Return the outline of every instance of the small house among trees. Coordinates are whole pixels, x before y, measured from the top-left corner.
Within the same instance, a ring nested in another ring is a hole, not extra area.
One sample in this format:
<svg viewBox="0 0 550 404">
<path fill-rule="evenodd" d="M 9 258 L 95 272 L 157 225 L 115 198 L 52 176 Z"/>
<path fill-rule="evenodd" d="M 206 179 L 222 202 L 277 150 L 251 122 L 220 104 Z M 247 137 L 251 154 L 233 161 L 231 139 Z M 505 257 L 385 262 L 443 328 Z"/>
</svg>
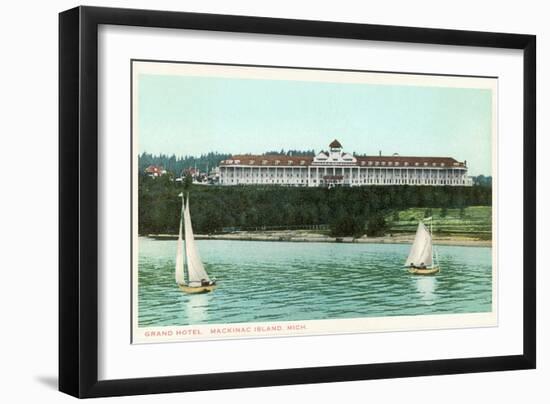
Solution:
<svg viewBox="0 0 550 404">
<path fill-rule="evenodd" d="M 162 166 L 154 165 L 149 165 L 144 171 L 146 175 L 152 178 L 160 177 L 161 176 L 166 174 L 167 172 Z"/>
</svg>

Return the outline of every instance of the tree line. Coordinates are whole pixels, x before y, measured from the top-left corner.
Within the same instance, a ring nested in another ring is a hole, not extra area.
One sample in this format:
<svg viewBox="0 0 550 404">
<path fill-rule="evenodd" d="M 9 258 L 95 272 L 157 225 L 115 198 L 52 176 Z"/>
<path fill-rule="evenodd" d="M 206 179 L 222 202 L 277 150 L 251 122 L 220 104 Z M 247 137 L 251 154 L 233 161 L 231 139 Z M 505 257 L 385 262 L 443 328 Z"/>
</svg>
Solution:
<svg viewBox="0 0 550 404">
<path fill-rule="evenodd" d="M 138 155 L 138 168 L 140 173 L 143 173 L 146 168 L 151 165 L 161 166 L 174 176 L 178 177 L 186 169 L 195 167 L 202 172 L 208 172 L 219 165 L 221 161 L 230 158 L 231 154 L 227 153 L 211 152 L 195 156 L 189 155 L 181 156 L 162 154 L 153 154 L 145 152 Z M 308 150 L 304 151 L 298 150 L 286 150 L 282 149 L 279 151 L 268 151 L 262 154 L 268 155 L 305 156 L 314 156 L 314 150 Z"/>
<path fill-rule="evenodd" d="M 150 153 L 143 152 L 138 157 L 138 165 L 139 173 L 143 173 L 146 168 L 151 165 L 161 166 L 174 176 L 178 177 L 186 169 L 193 167 L 195 167 L 202 172 L 211 171 L 213 168 L 218 166 L 222 160 L 228 159 L 231 155 L 226 153 L 211 152 L 206 154 L 202 154 L 198 156 L 192 156 L 188 155 L 184 156 L 168 155 L 164 154 L 154 155 Z"/>
<path fill-rule="evenodd" d="M 365 233 L 372 236 L 382 234 L 385 230 L 385 215 L 392 211 L 415 207 L 438 208 L 458 208 L 477 205 L 491 205 L 491 188 L 486 186 L 461 187 L 439 186 L 411 186 L 407 185 L 324 188 L 287 187 L 258 185 L 254 186 L 206 186 L 187 183 L 194 231 L 199 234 L 219 233 L 225 228 L 237 228 L 271 226 L 329 225 L 333 236 L 359 236 Z M 172 181 L 168 176 L 152 178 L 140 174 L 138 187 L 139 231 L 140 235 L 166 233 L 174 234 L 178 231 L 181 201 L 177 196 L 187 185 Z"/>
</svg>

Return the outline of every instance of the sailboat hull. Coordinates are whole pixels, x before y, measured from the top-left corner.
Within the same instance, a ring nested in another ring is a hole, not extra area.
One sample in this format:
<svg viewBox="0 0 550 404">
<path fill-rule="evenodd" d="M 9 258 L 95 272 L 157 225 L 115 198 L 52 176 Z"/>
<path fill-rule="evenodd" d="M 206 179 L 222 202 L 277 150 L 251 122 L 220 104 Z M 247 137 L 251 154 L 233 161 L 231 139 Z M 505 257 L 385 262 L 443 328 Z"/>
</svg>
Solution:
<svg viewBox="0 0 550 404">
<path fill-rule="evenodd" d="M 217 286 L 218 285 L 198 286 L 191 286 L 179 284 L 179 287 L 182 292 L 192 294 L 208 293 L 213 291 Z"/>
<path fill-rule="evenodd" d="M 408 272 L 415 275 L 430 275 L 438 273 L 440 271 L 440 267 L 438 266 L 434 266 L 434 267 L 422 269 L 418 268 L 410 268 L 409 267 Z"/>
</svg>

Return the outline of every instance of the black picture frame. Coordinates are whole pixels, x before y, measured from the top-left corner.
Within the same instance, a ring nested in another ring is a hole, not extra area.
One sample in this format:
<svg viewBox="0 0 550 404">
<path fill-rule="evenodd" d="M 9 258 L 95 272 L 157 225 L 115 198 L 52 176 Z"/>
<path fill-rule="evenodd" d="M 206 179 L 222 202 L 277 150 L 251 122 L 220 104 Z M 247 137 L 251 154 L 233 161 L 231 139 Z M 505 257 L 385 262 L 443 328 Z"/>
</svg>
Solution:
<svg viewBox="0 0 550 404">
<path fill-rule="evenodd" d="M 77 7 L 59 14 L 59 290 L 59 391 L 78 397 L 97 397 L 312 383 L 525 369 L 536 368 L 536 141 L 535 135 L 536 107 L 536 36 L 529 35 L 404 27 L 302 20 L 143 10 L 88 7 Z M 98 30 L 100 24 L 316 37 L 464 46 L 518 49 L 523 51 L 523 167 L 524 173 L 523 208 L 523 353 L 518 355 L 373 364 L 189 375 L 98 381 Z"/>
</svg>

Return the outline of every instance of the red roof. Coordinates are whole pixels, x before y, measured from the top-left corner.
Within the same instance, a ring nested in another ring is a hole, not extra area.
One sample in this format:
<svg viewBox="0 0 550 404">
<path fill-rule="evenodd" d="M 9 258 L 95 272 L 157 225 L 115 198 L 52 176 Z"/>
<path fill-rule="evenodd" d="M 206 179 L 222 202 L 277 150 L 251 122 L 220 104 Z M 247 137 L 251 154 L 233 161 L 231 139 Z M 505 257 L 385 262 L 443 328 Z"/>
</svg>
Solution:
<svg viewBox="0 0 550 404">
<path fill-rule="evenodd" d="M 336 139 L 332 141 L 329 145 L 330 148 L 342 148 L 342 147 L 341 143 L 337 140 Z"/>
<path fill-rule="evenodd" d="M 220 162 L 221 165 L 231 165 L 260 166 L 264 165 L 273 166 L 290 166 L 311 165 L 314 157 L 308 156 L 301 157 L 299 156 L 273 155 L 236 155 L 228 159 Z"/>
<path fill-rule="evenodd" d="M 357 161 L 360 166 L 363 161 L 366 165 L 370 162 L 373 164 L 399 166 L 428 166 L 451 167 L 465 167 L 464 163 L 450 157 L 428 157 L 402 156 L 397 155 L 393 156 L 356 156 Z"/>
<path fill-rule="evenodd" d="M 427 157 L 405 156 L 356 156 L 357 163 L 349 163 L 349 165 L 364 166 L 388 166 L 393 167 L 397 166 L 401 167 L 405 166 L 410 167 L 444 167 L 448 168 L 457 167 L 461 168 L 465 167 L 465 163 L 450 157 Z M 313 157 L 309 156 L 304 157 L 280 155 L 235 155 L 228 159 L 220 162 L 220 165 L 225 166 L 229 165 L 252 166 L 308 166 L 313 164 Z"/>
<path fill-rule="evenodd" d="M 149 165 L 145 170 L 146 173 L 160 173 L 163 169 L 164 168 L 154 165 Z"/>
</svg>

